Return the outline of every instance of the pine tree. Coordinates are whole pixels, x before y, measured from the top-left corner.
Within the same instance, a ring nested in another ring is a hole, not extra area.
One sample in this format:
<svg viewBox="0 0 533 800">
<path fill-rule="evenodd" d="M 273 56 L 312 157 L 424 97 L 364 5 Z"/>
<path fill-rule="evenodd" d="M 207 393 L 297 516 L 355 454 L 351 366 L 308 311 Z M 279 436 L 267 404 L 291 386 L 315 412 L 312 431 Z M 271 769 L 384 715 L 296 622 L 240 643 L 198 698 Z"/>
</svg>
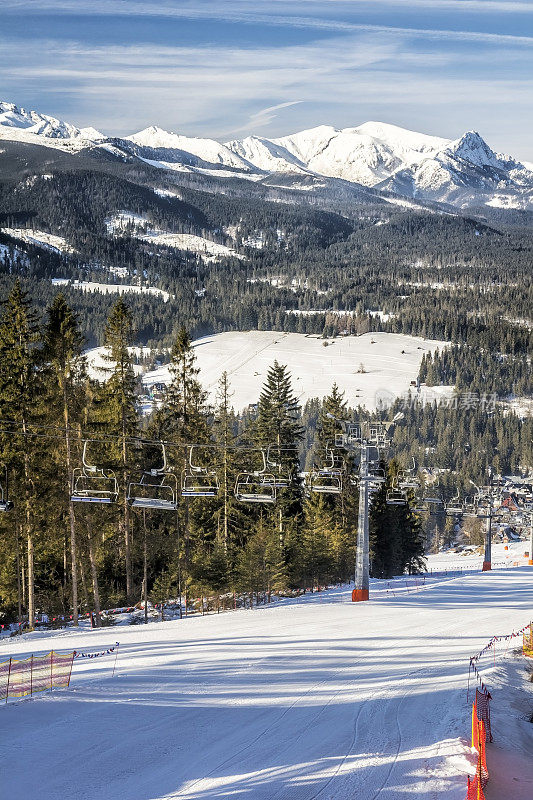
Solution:
<svg viewBox="0 0 533 800">
<path fill-rule="evenodd" d="M 131 602 L 133 598 L 133 578 L 132 571 L 130 506 L 127 500 L 127 490 L 129 479 L 130 459 L 128 441 L 136 436 L 138 427 L 138 415 L 136 407 L 136 380 L 132 365 L 132 360 L 128 349 L 134 339 L 133 318 L 130 310 L 121 297 L 113 307 L 104 331 L 104 343 L 108 350 L 107 359 L 110 365 L 106 370 L 109 377 L 100 390 L 96 399 L 94 419 L 98 430 L 110 439 L 110 445 L 106 450 L 107 457 L 111 456 L 120 467 L 122 474 L 122 519 L 121 524 L 124 546 L 126 581 L 126 601 Z"/>
<path fill-rule="evenodd" d="M 30 435 L 32 422 L 36 419 L 39 407 L 38 351 L 35 346 L 38 339 L 37 319 L 30 300 L 17 279 L 6 302 L 0 322 L 0 419 L 12 432 L 2 434 L 2 459 L 14 476 L 19 501 L 23 506 L 22 524 L 27 544 L 27 604 L 30 629 L 33 629 L 35 617 L 35 583 L 34 562 L 33 501 L 35 497 L 35 476 L 36 465 L 32 463 L 38 443 L 36 439 Z"/>
<path fill-rule="evenodd" d="M 302 505 L 302 487 L 298 476 L 299 468 L 299 456 L 298 447 L 303 438 L 303 429 L 300 423 L 300 408 L 292 389 L 290 374 L 285 366 L 275 361 L 268 371 L 266 380 L 259 398 L 257 417 L 253 431 L 253 437 L 257 446 L 270 455 L 272 467 L 280 476 L 285 476 L 289 485 L 279 493 L 277 507 L 278 529 L 281 547 L 284 547 L 284 534 L 288 519 L 296 520 L 301 513 Z"/>
<path fill-rule="evenodd" d="M 196 358 L 189 334 L 185 329 L 181 328 L 172 349 L 169 368 L 171 376 L 171 382 L 167 389 L 165 400 L 157 415 L 157 428 L 162 438 L 175 442 L 177 446 L 172 450 L 170 462 L 178 472 L 186 470 L 190 453 L 189 445 L 208 445 L 210 440 L 206 402 L 206 394 L 197 378 L 199 371 L 195 364 Z M 199 538 L 206 536 L 207 529 L 213 526 L 213 506 L 209 503 L 199 502 L 183 497 L 179 514 L 179 526 L 184 535 L 180 539 L 177 556 L 179 573 L 184 575 L 186 588 L 191 579 L 193 556 L 191 549 L 193 533 L 197 533 Z M 194 453 L 206 465 L 212 464 L 212 451 L 208 448 L 198 448 Z M 181 552 L 183 544 L 183 574 L 181 568 Z"/>
<path fill-rule="evenodd" d="M 334 564 L 334 553 L 332 543 L 335 527 L 331 511 L 328 507 L 324 495 L 313 495 L 304 502 L 304 523 L 302 533 L 301 555 L 303 576 L 305 581 L 304 586 L 310 586 L 312 591 L 325 583 L 332 572 Z"/>
<path fill-rule="evenodd" d="M 64 295 L 59 293 L 48 309 L 48 318 L 43 335 L 43 358 L 47 365 L 47 382 L 49 390 L 49 409 L 64 422 L 64 452 L 62 456 L 64 460 L 64 496 L 70 498 L 72 479 L 72 432 L 71 427 L 79 417 L 86 400 L 86 377 L 85 362 L 82 354 L 83 338 L 80 332 L 76 316 L 66 302 Z M 76 529 L 73 503 L 69 500 L 68 504 L 71 568 L 71 597 L 73 613 L 73 624 L 78 625 L 77 556 Z"/>
</svg>

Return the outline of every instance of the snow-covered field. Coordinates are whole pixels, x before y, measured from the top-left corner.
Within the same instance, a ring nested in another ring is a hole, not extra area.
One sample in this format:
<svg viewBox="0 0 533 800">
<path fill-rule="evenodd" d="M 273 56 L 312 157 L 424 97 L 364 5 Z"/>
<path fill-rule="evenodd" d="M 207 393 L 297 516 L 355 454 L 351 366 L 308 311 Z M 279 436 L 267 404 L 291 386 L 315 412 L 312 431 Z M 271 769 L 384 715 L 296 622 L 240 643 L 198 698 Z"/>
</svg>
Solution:
<svg viewBox="0 0 533 800">
<path fill-rule="evenodd" d="M 226 257 L 233 257 L 244 259 L 244 255 L 238 253 L 233 249 L 223 244 L 218 243 L 201 236 L 187 233 L 172 233 L 153 228 L 152 222 L 144 215 L 124 210 L 114 214 L 107 218 L 106 225 L 108 232 L 115 235 L 122 235 L 129 230 L 133 236 L 141 240 L 152 243 L 198 254 L 207 263 Z"/>
<path fill-rule="evenodd" d="M 199 255 L 206 262 L 214 261 L 220 258 L 229 257 L 244 259 L 245 256 L 226 246 L 196 235 L 183 233 L 171 233 L 159 231 L 154 231 L 138 237 L 144 241 L 159 245 L 166 246 L 195 253 Z"/>
<path fill-rule="evenodd" d="M 109 349 L 103 346 L 85 350 L 85 357 L 87 361 L 88 374 L 93 379 L 101 381 L 107 380 L 107 375 L 109 374 L 109 370 L 113 368 L 114 362 L 108 360 Z M 149 357 L 150 351 L 141 347 L 131 347 L 127 349 L 133 358 L 138 358 Z M 136 375 L 140 375 L 144 372 L 141 364 L 133 364 L 133 369 Z"/>
<path fill-rule="evenodd" d="M 447 345 L 443 342 L 396 334 L 377 333 L 329 339 L 327 348 L 320 337 L 301 334 L 265 331 L 223 333 L 202 338 L 193 342 L 200 372 L 199 378 L 214 400 L 218 381 L 223 371 L 227 371 L 233 394 L 231 401 L 237 411 L 257 401 L 268 370 L 275 360 L 287 365 L 292 375 L 294 390 L 301 404 L 311 397 L 322 397 L 328 395 L 335 381 L 346 394 L 346 399 L 351 406 L 364 405 L 369 409 L 375 409 L 377 400 L 387 401 L 408 391 L 412 380 L 416 380 L 422 355 Z M 143 382 L 146 386 L 169 381 L 168 369 L 164 367 L 144 375 Z M 358 373 L 362 363 L 366 372 Z"/>
<path fill-rule="evenodd" d="M 370 603 L 351 604 L 349 588 L 336 589 L 267 607 L 126 628 L 25 635 L 22 641 L 9 640 L 1 646 L 2 656 L 24 656 L 54 647 L 99 650 L 120 639 L 117 675 L 112 679 L 113 656 L 75 662 L 71 688 L 0 708 L 2 786 L 6 797 L 15 800 L 38 797 L 42 800 L 153 800 L 160 799 L 219 800 L 234 797 L 253 800 L 393 800 L 410 797 L 464 800 L 467 771 L 474 771 L 469 746 L 469 709 L 466 700 L 468 661 L 495 634 L 505 634 L 528 623 L 533 605 L 533 568 L 523 567 L 461 576 L 409 594 L 375 593 Z M 492 800 L 525 800 L 532 795 L 527 770 L 531 733 L 516 721 L 526 710 L 509 704 L 504 665 L 517 666 L 509 657 L 494 668 L 491 657 L 481 664 L 487 684 L 494 682 L 493 721 L 496 745 L 489 745 L 488 760 L 497 755 L 486 797 Z M 514 724 L 511 751 L 504 730 L 510 713 Z"/>
<path fill-rule="evenodd" d="M 125 284 L 110 284 L 87 281 L 81 281 L 77 280 L 71 281 L 69 279 L 57 278 L 53 278 L 52 283 L 57 286 L 64 285 L 70 285 L 70 287 L 85 292 L 107 294 L 145 294 L 159 297 L 166 303 L 170 298 L 170 293 L 156 287 Z"/>
<path fill-rule="evenodd" d="M 75 253 L 75 250 L 63 237 L 38 230 L 3 227 L 0 231 L 5 234 L 23 242 L 59 253 Z"/>
</svg>

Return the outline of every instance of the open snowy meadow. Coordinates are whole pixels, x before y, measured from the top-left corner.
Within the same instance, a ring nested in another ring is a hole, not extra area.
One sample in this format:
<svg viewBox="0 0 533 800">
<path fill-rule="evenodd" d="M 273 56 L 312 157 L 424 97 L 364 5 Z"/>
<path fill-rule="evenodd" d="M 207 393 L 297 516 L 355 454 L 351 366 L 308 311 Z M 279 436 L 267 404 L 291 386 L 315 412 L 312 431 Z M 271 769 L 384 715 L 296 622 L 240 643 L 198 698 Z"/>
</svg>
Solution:
<svg viewBox="0 0 533 800">
<path fill-rule="evenodd" d="M 228 374 L 232 392 L 231 402 L 235 409 L 242 409 L 251 403 L 256 403 L 268 369 L 275 361 L 288 366 L 294 391 L 301 405 L 311 398 L 328 396 L 335 381 L 346 394 L 346 399 L 351 407 L 364 406 L 372 411 L 380 401 L 387 403 L 397 397 L 408 393 L 411 381 L 416 381 L 423 355 L 446 346 L 445 342 L 398 334 L 375 332 L 362 335 L 332 338 L 325 340 L 320 336 L 270 331 L 249 331 L 223 333 L 194 340 L 193 345 L 200 373 L 199 377 L 211 400 L 215 399 L 218 381 L 225 370 Z M 143 383 L 147 387 L 171 381 L 167 366 L 144 374 Z"/>
<path fill-rule="evenodd" d="M 233 797 L 254 800 L 397 800 L 406 797 L 464 800 L 467 774 L 475 769 L 469 746 L 470 710 L 466 695 L 469 656 L 479 651 L 493 635 L 505 634 L 528 623 L 533 611 L 533 568 L 522 567 L 478 573 L 422 579 L 406 578 L 372 585 L 370 603 L 352 603 L 348 586 L 254 609 L 138 626 L 32 634 L 2 643 L 2 657 L 23 656 L 50 649 L 97 651 L 121 640 L 115 677 L 111 676 L 115 655 L 75 661 L 70 689 L 7 704 L 0 709 L 2 780 L 2 795 L 9 799 L 75 800 L 220 800 Z M 517 639 L 493 662 L 492 653 L 479 665 L 492 692 L 494 744 L 487 746 L 491 780 L 486 791 L 487 800 L 527 800 L 533 796 L 532 729 L 515 697 L 521 693 L 533 703 L 533 685 L 525 682 L 525 660 L 513 653 Z"/>
</svg>

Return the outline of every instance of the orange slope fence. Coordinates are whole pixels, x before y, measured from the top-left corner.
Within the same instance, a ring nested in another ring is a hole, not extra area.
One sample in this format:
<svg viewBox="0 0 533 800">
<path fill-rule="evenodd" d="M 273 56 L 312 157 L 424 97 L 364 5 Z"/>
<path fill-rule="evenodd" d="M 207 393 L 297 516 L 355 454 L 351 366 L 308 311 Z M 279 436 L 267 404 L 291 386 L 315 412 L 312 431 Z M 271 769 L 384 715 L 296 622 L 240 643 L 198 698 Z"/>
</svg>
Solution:
<svg viewBox="0 0 533 800">
<path fill-rule="evenodd" d="M 523 655 L 533 658 L 533 621 L 523 633 Z"/>
<path fill-rule="evenodd" d="M 490 726 L 490 693 L 476 689 L 476 696 L 472 708 L 472 732 L 471 747 L 476 750 L 478 754 L 475 777 L 468 776 L 468 783 L 466 800 L 484 800 L 484 790 L 489 778 L 486 760 L 486 740 L 493 741 Z"/>
<path fill-rule="evenodd" d="M 524 655 L 533 657 L 533 622 L 519 630 L 500 637 L 493 637 L 487 645 L 475 656 L 470 659 L 469 680 L 472 671 L 480 684 L 476 689 L 472 710 L 472 723 L 471 746 L 477 753 L 476 773 L 473 777 L 468 776 L 467 792 L 465 800 L 485 800 L 484 790 L 489 778 L 486 757 L 486 742 L 493 742 L 490 719 L 490 702 L 492 698 L 490 693 L 482 680 L 477 664 L 482 656 L 492 648 L 495 660 L 497 642 L 507 641 L 522 635 L 522 650 Z"/>
<path fill-rule="evenodd" d="M 33 655 L 26 659 L 18 660 L 12 658 L 0 664 L 0 701 L 7 701 L 11 698 L 19 698 L 32 695 L 43 691 L 64 688 L 69 686 L 75 651 L 60 653 L 53 650 L 46 654 L 39 656 Z"/>
</svg>

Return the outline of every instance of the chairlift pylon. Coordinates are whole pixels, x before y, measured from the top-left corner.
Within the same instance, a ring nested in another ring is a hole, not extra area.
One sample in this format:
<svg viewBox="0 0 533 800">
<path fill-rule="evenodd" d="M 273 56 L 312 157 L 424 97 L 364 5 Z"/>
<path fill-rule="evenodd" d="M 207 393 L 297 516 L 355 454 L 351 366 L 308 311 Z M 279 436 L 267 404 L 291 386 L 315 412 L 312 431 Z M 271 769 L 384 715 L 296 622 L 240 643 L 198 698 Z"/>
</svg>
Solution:
<svg viewBox="0 0 533 800">
<path fill-rule="evenodd" d="M 139 481 L 131 481 L 128 486 L 127 499 L 132 508 L 160 510 L 177 510 L 177 480 L 175 474 L 168 470 L 165 445 L 161 442 L 162 458 L 161 466 L 144 471 Z"/>
<path fill-rule="evenodd" d="M 73 469 L 70 502 L 81 502 L 101 504 L 110 504 L 116 502 L 118 495 L 118 483 L 114 472 L 87 463 L 87 450 L 90 440 L 84 440 L 82 454 L 82 467 Z"/>
</svg>

